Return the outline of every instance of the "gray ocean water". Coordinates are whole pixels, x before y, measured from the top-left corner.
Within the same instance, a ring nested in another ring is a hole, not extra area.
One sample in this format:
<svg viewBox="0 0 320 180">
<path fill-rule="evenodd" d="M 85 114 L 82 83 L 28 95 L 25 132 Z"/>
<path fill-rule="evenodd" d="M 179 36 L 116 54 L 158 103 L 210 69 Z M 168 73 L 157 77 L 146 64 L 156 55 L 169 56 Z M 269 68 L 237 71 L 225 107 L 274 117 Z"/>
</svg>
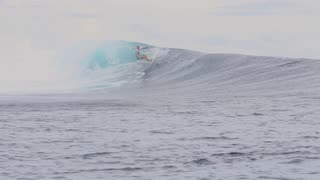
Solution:
<svg viewBox="0 0 320 180">
<path fill-rule="evenodd" d="M 240 179 L 309 180 L 320 180 L 320 61 L 314 60 L 247 56 L 237 55 L 207 55 L 181 50 L 172 49 L 167 55 L 146 69 L 142 81 L 131 87 L 119 87 L 114 89 L 75 93 L 58 93 L 18 95 L 0 95 L 0 180 L 42 180 L 46 179 L 69 180 L 126 179 L 206 179 L 236 180 Z"/>
</svg>

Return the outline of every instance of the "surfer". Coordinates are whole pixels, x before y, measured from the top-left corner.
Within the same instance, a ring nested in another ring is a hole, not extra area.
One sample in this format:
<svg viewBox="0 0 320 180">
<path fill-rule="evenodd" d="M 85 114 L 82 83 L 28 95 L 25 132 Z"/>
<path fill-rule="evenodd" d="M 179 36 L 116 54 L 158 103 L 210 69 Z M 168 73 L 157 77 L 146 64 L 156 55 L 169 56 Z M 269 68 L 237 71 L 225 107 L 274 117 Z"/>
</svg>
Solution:
<svg viewBox="0 0 320 180">
<path fill-rule="evenodd" d="M 142 48 L 138 45 L 135 47 L 137 48 L 136 51 L 136 58 L 139 60 L 145 60 L 150 62 L 153 60 L 149 58 L 146 56 L 148 55 L 142 54 L 141 53 Z"/>
</svg>

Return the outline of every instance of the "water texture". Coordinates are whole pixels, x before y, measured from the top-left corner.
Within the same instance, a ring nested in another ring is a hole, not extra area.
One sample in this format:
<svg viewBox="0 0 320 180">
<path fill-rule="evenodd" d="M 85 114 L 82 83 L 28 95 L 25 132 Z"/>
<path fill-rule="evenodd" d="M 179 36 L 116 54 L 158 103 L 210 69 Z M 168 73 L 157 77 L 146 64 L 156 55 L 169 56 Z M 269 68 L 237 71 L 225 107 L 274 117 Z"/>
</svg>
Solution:
<svg viewBox="0 0 320 180">
<path fill-rule="evenodd" d="M 14 95 L 0 94 L 0 179 L 40 180 L 47 179 L 72 180 L 103 179 L 230 179 L 318 180 L 320 176 L 320 60 L 295 59 L 224 54 L 209 54 L 177 49 L 154 48 L 150 54 L 154 54 L 152 63 L 136 61 L 118 65 L 112 69 L 104 67 L 97 72 L 87 72 L 91 78 L 82 87 L 66 92 L 24 94 Z M 128 80 L 115 87 L 114 83 L 121 80 Z M 98 77 L 108 74 L 108 77 Z"/>
</svg>

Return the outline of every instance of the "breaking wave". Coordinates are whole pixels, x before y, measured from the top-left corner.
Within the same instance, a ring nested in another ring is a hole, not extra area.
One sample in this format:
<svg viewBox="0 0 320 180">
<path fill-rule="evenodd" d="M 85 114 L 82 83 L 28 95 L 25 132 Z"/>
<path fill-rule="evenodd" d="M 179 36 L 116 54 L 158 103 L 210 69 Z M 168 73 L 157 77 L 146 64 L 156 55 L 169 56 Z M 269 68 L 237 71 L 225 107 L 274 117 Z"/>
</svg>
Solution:
<svg viewBox="0 0 320 180">
<path fill-rule="evenodd" d="M 217 93 L 260 92 L 267 92 L 264 90 L 283 92 L 304 90 L 315 90 L 320 87 L 320 61 L 315 60 L 254 56 L 231 54 L 209 54 L 187 50 L 177 49 L 161 48 L 144 44 L 121 41 L 117 41 L 104 45 L 97 49 L 84 61 L 86 65 L 84 76 L 88 83 L 86 85 L 87 89 L 104 89 L 112 87 L 127 86 L 142 88 L 144 92 L 149 91 L 153 93 L 185 93 L 189 92 L 200 93 L 209 93 L 213 92 Z M 136 46 L 139 45 L 145 47 L 141 52 L 151 58 L 153 62 L 149 62 L 142 60 L 137 60 L 136 55 Z"/>
<path fill-rule="evenodd" d="M 319 90 L 320 84 L 320 61 L 305 59 L 297 59 L 227 54 L 211 54 L 179 49 L 162 48 L 136 42 L 116 41 L 109 42 L 71 51 L 61 64 L 61 71 L 70 72 L 68 77 L 63 77 L 63 83 L 59 84 L 58 88 L 53 89 L 57 91 L 77 91 L 108 90 L 121 87 L 132 87 L 136 89 L 143 89 L 144 92 L 161 93 L 183 93 L 192 92 L 196 94 L 203 93 L 222 93 L 255 92 L 267 92 L 264 90 L 277 91 L 289 91 L 311 90 L 315 91 Z"/>
</svg>

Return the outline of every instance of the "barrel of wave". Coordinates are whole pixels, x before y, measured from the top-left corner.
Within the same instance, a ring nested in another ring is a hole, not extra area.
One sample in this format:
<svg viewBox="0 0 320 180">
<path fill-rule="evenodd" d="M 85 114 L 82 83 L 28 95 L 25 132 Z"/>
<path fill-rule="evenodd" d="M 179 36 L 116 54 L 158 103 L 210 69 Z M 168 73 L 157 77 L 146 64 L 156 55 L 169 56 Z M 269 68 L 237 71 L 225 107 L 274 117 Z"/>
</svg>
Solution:
<svg viewBox="0 0 320 180">
<path fill-rule="evenodd" d="M 137 51 L 139 51 L 137 47 L 141 48 L 142 47 L 152 47 L 150 46 L 145 44 L 133 42 L 119 41 L 112 41 L 103 44 L 96 48 L 89 56 L 88 69 L 93 70 L 98 69 L 102 69 L 110 67 L 116 65 L 131 63 L 140 60 L 139 56 L 137 56 Z"/>
</svg>

